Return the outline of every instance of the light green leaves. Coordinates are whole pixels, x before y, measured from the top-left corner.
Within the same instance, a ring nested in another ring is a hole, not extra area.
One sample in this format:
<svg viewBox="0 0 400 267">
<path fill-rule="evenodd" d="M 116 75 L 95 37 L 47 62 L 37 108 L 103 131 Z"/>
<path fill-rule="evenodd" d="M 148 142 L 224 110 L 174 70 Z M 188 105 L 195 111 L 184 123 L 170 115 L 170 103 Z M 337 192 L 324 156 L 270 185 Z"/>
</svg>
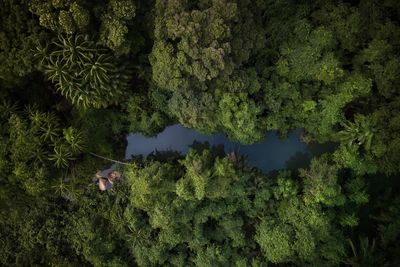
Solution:
<svg viewBox="0 0 400 267">
<path fill-rule="evenodd" d="M 204 151 L 202 155 L 198 155 L 193 151 L 189 153 L 185 161 L 181 161 L 185 165 L 187 174 L 183 178 L 183 180 L 187 180 L 189 186 L 193 188 L 195 198 L 198 200 L 202 200 L 206 194 L 206 188 L 212 175 L 212 171 L 209 167 L 210 162 L 210 156 L 208 151 Z"/>
<path fill-rule="evenodd" d="M 88 10 L 84 9 L 83 7 L 79 5 L 77 1 L 74 1 L 70 7 L 69 11 L 72 15 L 74 21 L 77 28 L 81 30 L 88 26 L 90 21 L 90 18 Z"/>
<path fill-rule="evenodd" d="M 261 124 L 258 120 L 258 117 L 262 110 L 252 99 L 250 99 L 246 93 L 224 93 L 219 103 L 219 109 L 218 118 L 223 126 L 227 131 L 231 139 L 238 140 L 243 143 L 249 143 L 260 140 L 264 137 L 264 132 L 262 131 Z"/>
<path fill-rule="evenodd" d="M 69 166 L 70 161 L 74 160 L 83 150 L 85 146 L 85 140 L 84 135 L 78 128 L 69 127 L 63 129 L 62 124 L 56 114 L 51 112 L 40 112 L 38 105 L 27 105 L 22 113 L 19 111 L 16 104 L 14 110 L 10 115 L 9 121 L 11 144 L 10 142 L 11 157 L 14 161 L 28 163 L 38 167 L 48 163 L 49 160 L 52 161 L 57 168 L 65 168 Z"/>
<path fill-rule="evenodd" d="M 69 145 L 72 151 L 72 152 L 76 153 L 82 151 L 83 151 L 85 142 L 83 133 L 78 130 L 71 127 L 70 127 L 63 130 L 64 138 Z"/>
<path fill-rule="evenodd" d="M 100 39 L 103 43 L 105 45 L 118 54 L 124 54 L 129 52 L 129 43 L 126 39 L 126 35 L 129 31 L 128 27 L 129 23 L 135 15 L 136 7 L 133 0 L 110 0 L 108 4 L 107 8 L 105 12 L 102 16 L 102 22 L 100 30 Z"/>
<path fill-rule="evenodd" d="M 64 178 L 60 178 L 60 180 L 54 185 L 51 187 L 54 189 L 55 193 L 59 195 L 64 197 L 68 195 L 70 192 L 72 188 L 71 189 L 71 185 L 67 184 L 64 180 Z"/>
<path fill-rule="evenodd" d="M 40 25 L 51 30 L 55 32 L 61 32 L 69 34 L 72 34 L 79 30 L 85 29 L 88 25 L 90 20 L 89 11 L 81 5 L 82 1 L 74 1 L 68 0 L 62 1 L 40 0 L 34 0 L 29 2 L 30 11 L 39 17 Z"/>
<path fill-rule="evenodd" d="M 342 206 L 345 202 L 345 198 L 343 194 L 340 186 L 338 183 L 338 168 L 334 165 L 328 164 L 328 158 L 326 155 L 318 159 L 313 159 L 309 168 L 307 169 L 300 169 L 300 177 L 304 178 L 303 179 L 304 185 L 303 193 L 304 192 L 303 200 L 306 205 L 313 205 L 319 203 L 329 206 Z"/>
<path fill-rule="evenodd" d="M 69 161 L 74 159 L 71 152 L 68 149 L 65 145 L 61 144 L 62 145 L 56 145 L 52 154 L 49 155 L 49 160 L 50 160 L 54 162 L 55 166 L 59 168 L 68 167 L 69 163 Z"/>
<path fill-rule="evenodd" d="M 263 221 L 258 227 L 257 234 L 255 238 L 262 250 L 267 260 L 276 263 L 285 262 L 289 260 L 292 255 L 293 251 L 290 244 L 291 242 L 289 233 L 290 229 L 283 226 L 272 226 L 268 221 Z"/>
<path fill-rule="evenodd" d="M 305 102 L 304 100 L 302 107 L 303 105 L 303 109 L 305 112 L 312 111 L 316 108 L 317 104 L 315 101 L 311 100 L 306 100 Z"/>
<path fill-rule="evenodd" d="M 277 184 L 273 189 L 273 193 L 275 198 L 279 200 L 289 198 L 296 195 L 298 191 L 298 186 L 295 181 L 290 178 L 290 171 L 282 171 L 284 172 L 280 172 L 278 177 L 277 178 Z"/>
</svg>

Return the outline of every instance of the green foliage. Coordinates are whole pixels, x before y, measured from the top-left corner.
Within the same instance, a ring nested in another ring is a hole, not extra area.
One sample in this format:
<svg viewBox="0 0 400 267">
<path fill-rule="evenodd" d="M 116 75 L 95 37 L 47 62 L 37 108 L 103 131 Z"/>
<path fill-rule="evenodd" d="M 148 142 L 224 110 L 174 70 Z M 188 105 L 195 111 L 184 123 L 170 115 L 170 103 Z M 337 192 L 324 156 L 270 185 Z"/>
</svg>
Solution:
<svg viewBox="0 0 400 267">
<path fill-rule="evenodd" d="M 144 168 L 132 168 L 125 170 L 132 192 L 130 199 L 131 207 L 126 207 L 125 214 L 136 218 L 132 227 L 142 234 L 132 236 L 134 246 L 132 250 L 139 265 L 154 264 L 163 264 L 180 262 L 185 265 L 191 262 L 201 266 L 209 266 L 213 264 L 223 265 L 233 262 L 247 242 L 244 238 L 243 228 L 246 223 L 245 214 L 250 205 L 244 187 L 246 180 L 238 178 L 232 162 L 227 158 L 221 159 L 216 157 L 209 150 L 204 150 L 200 155 L 192 150 L 181 163 L 172 163 L 148 162 Z M 158 236 L 158 244 L 148 238 L 154 234 Z M 146 217 L 136 217 L 140 210 L 146 213 Z M 178 253 L 172 253 L 175 249 Z M 191 247 L 192 253 L 188 252 Z M 215 245 L 210 245 L 211 241 Z"/>
<path fill-rule="evenodd" d="M 337 174 L 338 170 L 336 166 L 328 164 L 328 160 L 326 155 L 318 159 L 312 159 L 310 167 L 308 170 L 300 169 L 300 175 L 304 180 L 304 202 L 308 205 L 319 203 L 329 206 L 340 206 L 344 204 L 345 200 L 337 181 Z M 358 204 L 363 204 L 362 202 Z"/>
<path fill-rule="evenodd" d="M 87 264 L 77 256 L 71 255 L 71 251 L 68 247 L 66 241 L 68 236 L 67 232 L 62 230 L 64 226 L 63 221 L 67 219 L 65 207 L 55 204 L 56 199 L 47 203 L 38 201 L 34 202 L 23 198 L 21 194 L 14 196 L 13 203 L 2 205 L 2 209 L 0 213 L 0 233 L 2 245 L 0 264 L 8 266 L 74 266 Z"/>
<path fill-rule="evenodd" d="M 184 1 L 169 1 L 165 4 L 161 1 L 157 1 L 156 6 L 157 16 L 155 34 L 156 41 L 152 53 L 153 77 L 159 87 L 171 90 L 186 89 L 190 88 L 191 80 L 203 82 L 217 78 L 230 76 L 235 68 L 248 61 L 253 49 L 258 50 L 263 43 L 262 29 L 257 25 L 253 16 L 257 12 L 251 8 L 249 1 L 208 1 L 194 5 Z"/>
<path fill-rule="evenodd" d="M 82 136 L 77 130 L 70 128 L 64 128 L 65 136 L 62 135 L 62 128 L 56 114 L 49 112 L 40 112 L 37 106 L 27 106 L 24 112 L 20 112 L 16 106 L 10 109 L 6 101 L 2 108 L 10 110 L 9 119 L 5 124 L 7 131 L 1 134 L 8 144 L 8 148 L 3 152 L 10 162 L 11 172 L 9 181 L 22 183 L 23 187 L 31 194 L 38 195 L 47 189 L 45 183 L 51 170 L 48 167 L 48 161 L 53 161 L 56 167 L 61 168 L 66 168 L 73 159 L 82 152 L 83 144 Z M 72 137 L 73 133 L 78 137 Z"/>
<path fill-rule="evenodd" d="M 263 222 L 257 226 L 256 242 L 261 246 L 263 253 L 267 260 L 275 263 L 292 262 L 299 264 L 304 261 L 311 261 L 317 264 L 337 264 L 342 259 L 344 252 L 344 245 L 342 233 L 340 233 L 329 215 L 330 212 L 322 212 L 322 206 L 316 205 L 305 205 L 298 196 L 294 196 L 277 203 L 276 211 L 263 217 Z"/>
<path fill-rule="evenodd" d="M 81 5 L 82 1 L 74 1 L 70 0 L 62 1 L 45 0 L 45 1 L 38 0 L 34 0 L 29 3 L 29 7 L 31 12 L 39 17 L 40 25 L 55 32 L 63 32 L 68 34 L 72 34 L 80 30 L 84 30 L 88 27 L 90 20 L 90 15 L 88 10 Z"/>
<path fill-rule="evenodd" d="M 344 260 L 346 244 L 344 228 L 339 224 L 339 215 L 332 206 L 348 210 L 346 193 L 334 178 L 329 178 L 332 188 L 337 188 L 341 201 L 336 202 L 315 200 L 305 202 L 306 196 L 315 192 L 308 183 L 310 179 L 323 179 L 317 171 L 327 166 L 329 175 L 336 175 L 335 167 L 328 165 L 326 157 L 314 162 L 309 170 L 303 170 L 304 180 L 296 181 L 289 172 L 283 172 L 276 177 L 255 173 L 243 166 L 236 165 L 232 157 L 219 157 L 211 150 L 191 150 L 182 161 L 163 162 L 146 160 L 142 166 L 128 167 L 125 171 L 130 190 L 129 200 L 123 212 L 128 230 L 135 233 L 130 240 L 133 246 L 131 251 L 139 265 L 160 265 L 171 264 L 209 266 L 214 265 L 250 264 L 253 255 L 257 254 L 257 243 L 260 247 L 263 257 L 256 260 L 265 263 L 300 263 L 313 262 L 319 265 L 335 265 Z M 332 198 L 328 190 L 326 199 Z M 299 186 L 304 187 L 304 193 L 299 190 Z M 269 192 L 271 186 L 273 194 Z"/>
<path fill-rule="evenodd" d="M 279 200 L 284 199 L 286 199 L 292 196 L 295 196 L 298 192 L 298 187 L 296 183 L 291 179 L 290 178 L 290 171 L 280 172 L 277 178 L 277 185 L 273 188 L 274 197 Z"/>
<path fill-rule="evenodd" d="M 80 131 L 71 127 L 68 128 L 63 130 L 63 133 L 65 141 L 67 142 L 72 151 L 72 152 L 76 153 L 77 152 L 83 151 L 85 142 L 83 133 Z"/>
<path fill-rule="evenodd" d="M 231 93 L 225 93 L 221 98 L 219 105 L 221 112 L 218 117 L 225 130 L 231 139 L 240 141 L 243 143 L 251 143 L 255 141 L 260 140 L 264 137 L 264 133 L 261 127 L 262 125 L 258 118 L 262 109 L 244 93 L 237 94 Z"/>
<path fill-rule="evenodd" d="M 129 78 L 126 74 L 126 69 L 117 67 L 116 63 L 110 54 L 104 49 L 96 45 L 85 36 L 79 35 L 70 35 L 66 37 L 59 35 L 57 40 L 53 41 L 48 47 L 38 47 L 38 51 L 37 55 L 41 60 L 41 67 L 50 81 L 55 83 L 56 88 L 61 94 L 69 99 L 75 104 L 85 107 L 93 106 L 98 108 L 106 106 L 113 103 L 117 103 L 125 92 Z"/>
<path fill-rule="evenodd" d="M 173 93 L 169 101 L 170 112 L 184 125 L 208 133 L 215 132 L 219 130 L 229 133 L 231 138 L 246 143 L 250 143 L 260 140 L 263 135 L 262 130 L 264 124 L 259 125 L 258 118 L 263 110 L 260 103 L 252 100 L 252 94 L 258 93 L 261 86 L 258 80 L 258 73 L 252 68 L 245 66 L 262 47 L 265 40 L 260 22 L 261 16 L 261 10 L 257 8 L 260 3 L 253 5 L 248 1 L 203 1 L 205 3 L 191 4 L 187 1 L 169 1 L 165 2 L 160 0 L 156 2 L 155 41 L 150 57 L 153 79 L 158 89 Z M 242 91 L 238 97 L 237 91 Z"/>
<path fill-rule="evenodd" d="M 207 133 L 215 132 L 218 129 L 215 123 L 216 119 L 216 115 L 215 113 L 216 105 L 211 94 L 207 93 L 198 93 L 190 91 L 185 91 L 174 94 L 169 103 L 170 112 L 174 115 L 179 118 L 179 122 L 186 127 L 199 129 L 201 131 Z"/>
<path fill-rule="evenodd" d="M 84 0 L 5 0 L 0 3 L 0 244 L 0 266 L 340 266 L 399 266 L 400 203 L 397 177 L 400 171 L 400 49 L 400 2 L 393 0 L 378 1 L 204 0 L 199 1 L 179 0 L 136 1 L 132 0 L 88 1 Z M 198 143 L 185 157 L 176 152 L 158 152 L 146 157 L 136 157 L 130 166 L 121 170 L 123 178 L 114 182 L 112 189 L 101 193 L 92 181 L 93 175 L 109 163 L 84 152 L 90 151 L 112 158 L 122 158 L 126 132 L 140 132 L 152 137 L 174 122 L 207 134 L 221 132 L 233 140 L 248 144 L 260 141 L 270 129 L 284 136 L 294 129 L 303 128 L 302 140 L 308 143 L 337 142 L 333 152 L 313 158 L 309 166 L 298 170 L 282 170 L 265 174 L 247 165 L 246 156 L 236 152 L 226 155 L 221 151 Z"/>
<path fill-rule="evenodd" d="M 260 245 L 267 259 L 272 262 L 275 263 L 287 261 L 292 255 L 293 251 L 290 247 L 290 237 L 288 231 L 290 229 L 286 229 L 283 227 L 271 227 L 268 223 L 263 221 L 259 226 L 259 231 L 256 238 L 257 241 Z"/>
<path fill-rule="evenodd" d="M 127 119 L 129 122 L 129 132 L 140 132 L 146 135 L 154 135 L 158 133 L 170 123 L 170 119 L 164 112 L 160 111 L 154 107 L 154 103 L 156 103 L 156 101 L 149 103 L 148 99 L 144 96 L 140 95 L 132 95 L 127 102 Z M 152 100 L 157 100 L 153 98 L 149 98 Z M 163 103 L 164 105 L 167 103 Z"/>
<path fill-rule="evenodd" d="M 369 202 L 369 196 L 367 192 L 366 185 L 364 179 L 360 177 L 355 178 L 347 180 L 344 186 L 348 193 L 348 198 L 350 202 L 352 202 L 357 205 L 361 205 L 365 204 Z"/>
<path fill-rule="evenodd" d="M 359 68 L 361 68 L 373 78 L 378 88 L 379 94 L 380 94 L 388 98 L 391 96 L 396 94 L 396 88 L 399 84 L 397 79 L 400 69 L 400 62 L 396 56 L 394 56 L 395 52 L 392 45 L 389 40 L 381 39 L 372 39 L 368 45 L 368 47 L 364 48 L 356 58 Z M 384 34 L 395 35 L 394 41 L 398 43 L 398 38 L 400 31 L 397 26 L 389 25 L 380 26 L 384 30 L 388 30 L 390 31 Z M 389 39 L 389 36 L 385 37 Z"/>
<path fill-rule="evenodd" d="M 343 127 L 344 129 L 340 132 L 338 134 L 340 141 L 350 146 L 354 145 L 359 146 L 363 145 L 366 150 L 370 150 L 373 137 L 373 127 L 370 123 L 366 117 L 360 114 L 356 114 L 354 119 L 354 123 L 350 122 L 343 123 Z"/>
<path fill-rule="evenodd" d="M 6 0 L 0 2 L 0 60 L 2 63 L 0 67 L 0 79 L 16 83 L 21 82 L 21 78 L 31 73 L 35 70 L 35 59 L 32 50 L 36 43 L 43 41 L 46 37 L 46 35 L 40 27 L 34 18 L 31 17 L 27 6 L 29 1 L 24 1 Z"/>
<path fill-rule="evenodd" d="M 60 145 L 57 144 L 54 148 L 54 152 L 53 153 L 49 155 L 49 160 L 55 161 L 54 162 L 55 166 L 59 168 L 64 167 L 68 167 L 68 164 L 70 160 L 73 160 L 72 153 L 68 150 L 69 149 L 62 144 Z"/>
<path fill-rule="evenodd" d="M 135 16 L 136 6 L 133 0 L 109 0 L 108 3 L 106 12 L 102 16 L 102 24 L 100 30 L 100 38 L 101 42 L 109 48 L 117 53 L 122 54 L 127 50 L 129 53 L 129 43 L 126 39 L 126 36 L 129 30 L 127 26 L 134 16 Z"/>
</svg>

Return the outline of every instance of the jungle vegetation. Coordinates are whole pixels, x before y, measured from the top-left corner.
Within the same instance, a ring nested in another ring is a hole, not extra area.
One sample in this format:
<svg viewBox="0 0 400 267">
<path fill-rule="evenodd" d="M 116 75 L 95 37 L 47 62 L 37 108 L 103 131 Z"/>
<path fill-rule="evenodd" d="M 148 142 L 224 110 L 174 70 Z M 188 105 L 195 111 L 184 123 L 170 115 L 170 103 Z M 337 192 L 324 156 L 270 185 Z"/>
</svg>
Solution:
<svg viewBox="0 0 400 267">
<path fill-rule="evenodd" d="M 301 266 L 400 266 L 400 87 L 400 0 L 145 0 L 1 0 L 0 8 L 0 266 Z M 132 159 L 131 164 L 122 168 L 124 179 L 107 192 L 100 192 L 92 180 L 97 170 L 110 165 L 106 160 L 94 157 L 93 153 L 116 159 L 123 159 L 126 133 L 137 131 L 151 137 L 175 122 L 208 134 L 223 132 L 232 140 L 247 144 L 262 140 L 267 131 L 277 130 L 283 138 L 293 129 L 304 128 L 303 141 L 307 143 L 336 143 L 335 151 L 315 156 L 306 168 L 263 173 L 248 164 L 244 155 L 223 153 L 218 148 L 195 144 L 186 156 L 175 153 L 155 153 L 145 158 Z"/>
</svg>

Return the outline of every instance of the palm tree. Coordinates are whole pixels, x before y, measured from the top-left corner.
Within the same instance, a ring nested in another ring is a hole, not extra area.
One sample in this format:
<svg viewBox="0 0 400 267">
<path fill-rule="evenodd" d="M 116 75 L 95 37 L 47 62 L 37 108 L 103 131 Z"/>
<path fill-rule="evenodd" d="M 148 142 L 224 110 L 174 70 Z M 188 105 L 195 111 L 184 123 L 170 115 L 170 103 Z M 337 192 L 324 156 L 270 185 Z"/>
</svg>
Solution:
<svg viewBox="0 0 400 267">
<path fill-rule="evenodd" d="M 71 186 L 67 184 L 64 182 L 64 178 L 60 178 L 58 183 L 55 185 L 51 187 L 55 190 L 56 194 L 58 194 L 62 196 L 66 196 L 70 191 Z"/>
<path fill-rule="evenodd" d="M 93 47 L 93 42 L 89 41 L 88 36 L 84 36 L 80 34 L 75 35 L 71 35 L 65 38 L 60 34 L 57 40 L 53 41 L 53 44 L 59 49 L 52 52 L 50 56 L 56 57 L 62 60 L 65 64 L 70 66 L 74 64 L 82 64 L 86 61 L 90 60 L 93 55 L 91 52 L 96 52 L 96 49 L 90 48 Z"/>
<path fill-rule="evenodd" d="M 18 104 L 14 102 L 14 103 L 8 100 L 2 100 L 2 101 L 0 104 L 0 116 L 6 118 L 10 117 L 10 116 L 18 111 Z"/>
<path fill-rule="evenodd" d="M 34 158 L 35 162 L 43 163 L 46 159 L 47 153 L 44 149 L 43 147 L 38 147 L 34 152 Z"/>
<path fill-rule="evenodd" d="M 82 151 L 83 151 L 84 147 L 84 137 L 83 133 L 78 130 L 71 127 L 63 130 L 64 137 L 66 141 L 69 145 L 72 151 L 75 153 Z"/>
<path fill-rule="evenodd" d="M 58 125 L 58 120 L 55 114 L 51 113 L 44 113 L 43 119 L 43 122 L 40 128 L 42 132 L 41 138 L 46 141 L 49 140 L 55 143 L 59 136 L 60 129 Z"/>
<path fill-rule="evenodd" d="M 34 57 L 38 58 L 40 60 L 39 62 L 39 66 L 40 70 L 43 66 L 47 65 L 48 61 L 50 57 L 50 54 L 49 45 L 46 43 L 43 47 L 40 43 L 36 48 L 36 52 L 34 53 Z"/>
<path fill-rule="evenodd" d="M 125 85 L 122 79 L 116 79 L 117 72 L 117 68 L 112 56 L 104 49 L 88 40 L 87 36 L 77 35 L 65 37 L 59 34 L 58 39 L 52 43 L 54 51 L 49 56 L 45 70 L 48 78 L 55 84 L 58 91 L 63 95 L 67 97 L 74 103 L 86 107 L 92 106 L 97 107 L 104 107 L 116 97 L 114 95 L 122 94 L 121 86 Z M 119 87 L 114 87 L 115 80 L 119 80 Z"/>
<path fill-rule="evenodd" d="M 344 262 L 347 264 L 356 267 L 360 266 L 358 267 L 376 266 L 374 263 L 374 258 L 375 246 L 375 242 L 374 238 L 371 243 L 369 239 L 370 238 L 361 236 L 359 237 L 358 248 L 350 238 L 348 241 L 351 249 L 352 255 Z"/>
<path fill-rule="evenodd" d="M 73 72 L 68 65 L 63 62 L 57 58 L 51 57 L 50 56 L 49 64 L 45 67 L 45 71 L 44 71 L 47 76 L 53 83 L 57 83 L 61 85 L 68 84 L 73 81 L 73 76 L 70 74 L 73 73 Z"/>
<path fill-rule="evenodd" d="M 112 62 L 112 58 L 108 55 L 102 54 L 95 60 L 86 62 L 83 66 L 83 68 L 80 74 L 84 80 L 88 82 L 93 88 L 97 88 L 103 86 L 107 89 L 109 82 L 110 84 L 110 79 L 111 75 L 115 72 L 116 68 Z"/>
<path fill-rule="evenodd" d="M 54 161 L 55 166 L 58 168 L 64 168 L 68 167 L 70 161 L 74 159 L 71 152 L 68 149 L 64 144 L 57 144 L 54 148 L 54 153 L 49 155 L 49 160 Z"/>
<path fill-rule="evenodd" d="M 341 125 L 345 128 L 338 133 L 339 140 L 349 146 L 359 146 L 364 145 L 365 149 L 369 150 L 371 146 L 372 140 L 374 135 L 373 131 L 373 127 L 369 119 L 363 115 L 359 114 L 355 114 L 354 122 L 347 121 Z"/>
</svg>

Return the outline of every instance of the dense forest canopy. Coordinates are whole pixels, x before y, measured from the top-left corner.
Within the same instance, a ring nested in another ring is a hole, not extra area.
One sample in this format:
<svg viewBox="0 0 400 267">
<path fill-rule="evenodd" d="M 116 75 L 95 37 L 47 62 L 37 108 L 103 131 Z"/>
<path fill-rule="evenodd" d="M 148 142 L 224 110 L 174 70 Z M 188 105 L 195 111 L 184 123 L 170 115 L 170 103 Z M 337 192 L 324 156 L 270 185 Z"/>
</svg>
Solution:
<svg viewBox="0 0 400 267">
<path fill-rule="evenodd" d="M 400 1 L 393 0 L 124 0 L 2 0 L 0 7 L 0 266 L 400 266 L 400 181 Z M 92 180 L 97 170 L 111 165 L 105 158 L 120 159 L 124 156 L 125 135 L 131 131 L 153 136 L 175 123 L 209 134 L 221 132 L 233 140 L 247 145 L 263 139 L 267 131 L 276 130 L 283 138 L 293 129 L 304 128 L 302 140 L 307 143 L 335 143 L 334 151 L 315 155 L 307 168 L 263 173 L 248 164 L 245 156 L 237 153 L 226 154 L 217 148 L 195 143 L 187 156 L 171 152 L 158 152 L 146 157 L 134 158 L 119 168 L 124 176 L 109 190 L 101 192 Z"/>
</svg>

